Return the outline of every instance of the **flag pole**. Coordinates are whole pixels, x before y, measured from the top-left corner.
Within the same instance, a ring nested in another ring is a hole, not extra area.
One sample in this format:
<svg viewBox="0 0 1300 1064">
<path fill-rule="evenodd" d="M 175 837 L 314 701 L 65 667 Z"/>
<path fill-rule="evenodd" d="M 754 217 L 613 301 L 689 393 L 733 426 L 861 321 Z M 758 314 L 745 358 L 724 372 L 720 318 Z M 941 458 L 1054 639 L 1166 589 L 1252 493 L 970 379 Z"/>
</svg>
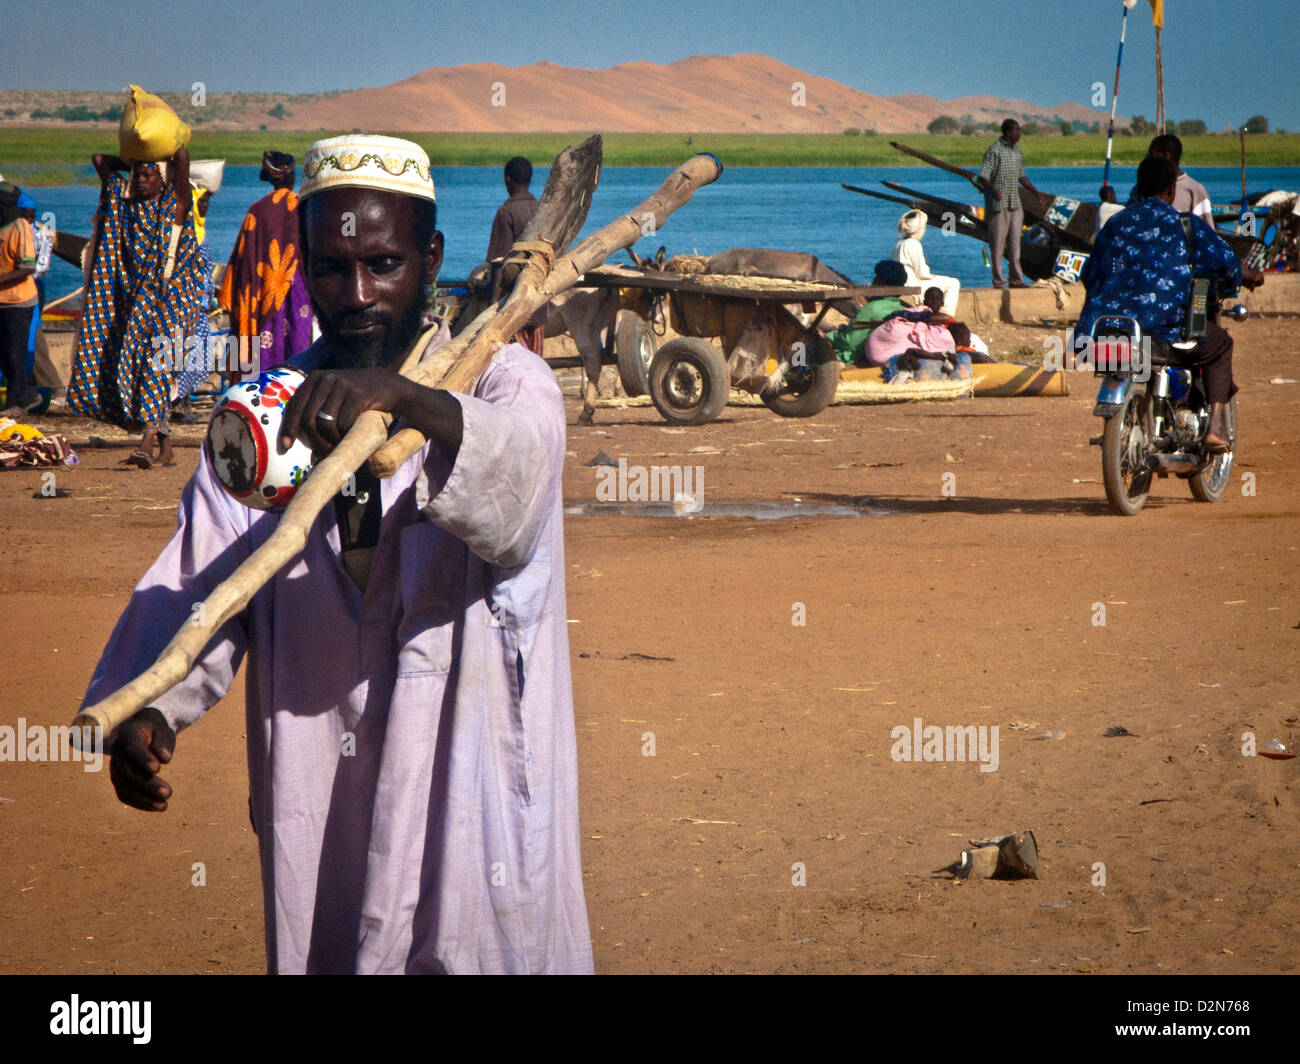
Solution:
<svg viewBox="0 0 1300 1064">
<path fill-rule="evenodd" d="M 1126 23 L 1128 11 L 1136 4 L 1136 0 L 1124 0 L 1114 85 L 1109 123 L 1106 155 L 1103 178 L 1103 187 L 1109 185 L 1109 175 L 1111 163 L 1119 81 L 1126 30 Z"/>
<path fill-rule="evenodd" d="M 1241 184 L 1242 188 L 1241 209 L 1237 226 L 1237 233 L 1247 232 L 1247 216 L 1252 213 L 1248 204 L 1247 197 L 1246 152 L 1246 128 L 1244 124 L 1240 129 Z M 1250 233 L 1253 237 L 1253 228 Z"/>
<path fill-rule="evenodd" d="M 1155 28 L 1156 36 L 1156 49 L 1155 58 L 1157 83 L 1156 116 L 1157 133 L 1162 135 L 1166 133 L 1165 124 L 1165 104 L 1163 84 L 1162 50 L 1161 46 L 1162 24 L 1157 24 Z"/>
</svg>

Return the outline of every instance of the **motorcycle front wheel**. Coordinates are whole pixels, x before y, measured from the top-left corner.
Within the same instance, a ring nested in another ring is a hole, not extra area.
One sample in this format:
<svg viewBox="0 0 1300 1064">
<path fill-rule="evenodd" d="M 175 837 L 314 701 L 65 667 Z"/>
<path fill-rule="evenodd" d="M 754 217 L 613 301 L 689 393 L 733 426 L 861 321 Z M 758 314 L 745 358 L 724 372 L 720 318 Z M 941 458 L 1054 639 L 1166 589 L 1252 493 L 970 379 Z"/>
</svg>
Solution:
<svg viewBox="0 0 1300 1064">
<path fill-rule="evenodd" d="M 1141 511 L 1147 498 L 1152 474 L 1145 462 L 1149 450 L 1150 430 L 1150 403 L 1146 392 L 1133 387 L 1129 393 L 1122 408 L 1106 421 L 1102 441 L 1103 481 L 1108 502 L 1114 513 L 1131 517 Z"/>
<path fill-rule="evenodd" d="M 1235 395 L 1228 404 L 1227 415 L 1230 447 L 1228 451 L 1216 456 L 1207 468 L 1189 478 L 1189 486 L 1194 497 L 1197 501 L 1214 503 L 1222 500 L 1227 491 L 1233 466 L 1237 431 L 1237 401 Z"/>
</svg>

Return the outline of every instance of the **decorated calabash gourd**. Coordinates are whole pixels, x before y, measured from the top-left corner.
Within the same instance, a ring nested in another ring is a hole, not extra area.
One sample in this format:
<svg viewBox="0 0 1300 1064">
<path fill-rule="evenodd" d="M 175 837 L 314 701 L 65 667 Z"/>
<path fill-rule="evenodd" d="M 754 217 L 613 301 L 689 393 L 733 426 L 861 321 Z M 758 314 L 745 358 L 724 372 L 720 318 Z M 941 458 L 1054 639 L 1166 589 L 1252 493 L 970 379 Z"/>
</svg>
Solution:
<svg viewBox="0 0 1300 1064">
<path fill-rule="evenodd" d="M 278 453 L 278 439 L 285 408 L 297 388 L 306 378 L 302 372 L 288 366 L 280 366 L 259 374 L 258 379 L 238 383 L 227 389 L 217 401 L 210 420 L 205 446 L 213 472 L 222 486 L 233 498 L 252 508 L 264 510 L 286 506 L 311 469 L 311 449 L 299 439 L 283 454 Z"/>
</svg>

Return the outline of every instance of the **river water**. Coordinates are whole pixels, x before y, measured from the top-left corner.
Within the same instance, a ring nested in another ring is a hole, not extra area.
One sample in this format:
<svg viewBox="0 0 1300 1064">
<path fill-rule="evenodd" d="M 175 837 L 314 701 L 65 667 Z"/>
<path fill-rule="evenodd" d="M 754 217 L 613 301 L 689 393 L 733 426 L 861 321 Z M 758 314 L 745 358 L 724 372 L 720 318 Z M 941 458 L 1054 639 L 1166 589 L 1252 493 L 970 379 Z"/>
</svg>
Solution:
<svg viewBox="0 0 1300 1064">
<path fill-rule="evenodd" d="M 874 262 L 890 256 L 902 207 L 841 189 L 841 182 L 888 192 L 879 182 L 889 180 L 960 202 L 980 202 L 978 192 L 965 180 L 925 167 L 728 168 L 717 182 L 701 190 L 654 235 L 641 238 L 636 247 L 639 254 L 651 256 L 662 243 L 670 254 L 689 252 L 712 254 L 734 247 L 764 247 L 808 251 L 860 283 L 870 283 Z M 498 167 L 450 167 L 433 170 L 439 205 L 439 226 L 447 239 L 442 279 L 463 279 L 483 258 L 494 212 L 506 196 Z M 257 166 L 228 166 L 220 192 L 212 200 L 208 218 L 208 239 L 213 262 L 226 262 L 247 208 L 270 189 L 257 181 Z M 584 233 L 588 233 L 638 205 L 667 175 L 662 168 L 614 167 L 604 169 Z M 982 244 L 969 237 L 943 233 L 934 218 L 923 243 L 932 271 L 956 276 L 964 286 L 986 286 L 991 279 Z M 97 184 L 32 188 L 42 215 L 51 211 L 57 228 L 87 236 L 98 195 Z M 1030 180 L 1043 191 L 1095 202 L 1102 175 L 1098 167 L 1030 168 Z M 1230 167 L 1189 169 L 1190 174 L 1205 185 L 1216 205 L 1241 197 L 1240 170 Z M 1261 167 L 1248 170 L 1249 190 L 1300 189 L 1300 167 Z M 49 299 L 80 285 L 79 273 L 56 259 L 46 286 Z M 1113 167 L 1112 180 L 1124 201 L 1134 181 L 1135 167 Z M 537 168 L 532 189 L 540 195 L 548 170 Z"/>
</svg>

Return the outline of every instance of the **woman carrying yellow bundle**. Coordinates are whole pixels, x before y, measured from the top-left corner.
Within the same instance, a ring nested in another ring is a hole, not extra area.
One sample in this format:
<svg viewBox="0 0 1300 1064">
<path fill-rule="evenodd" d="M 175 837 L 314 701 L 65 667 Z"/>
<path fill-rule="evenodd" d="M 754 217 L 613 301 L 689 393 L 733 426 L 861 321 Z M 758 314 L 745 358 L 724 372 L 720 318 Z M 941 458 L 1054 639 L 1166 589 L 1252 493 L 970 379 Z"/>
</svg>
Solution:
<svg viewBox="0 0 1300 1064">
<path fill-rule="evenodd" d="M 184 365 L 187 341 L 192 348 L 203 309 L 204 269 L 192 218 L 187 151 L 182 148 L 167 162 L 127 162 L 117 156 L 95 155 L 93 162 L 103 182 L 91 270 L 67 405 L 74 411 L 131 430 L 144 429 L 140 447 L 126 461 L 145 469 L 152 468 L 154 444 L 158 444 L 158 460 L 167 465 L 174 461 L 168 427 L 173 368 Z"/>
</svg>

